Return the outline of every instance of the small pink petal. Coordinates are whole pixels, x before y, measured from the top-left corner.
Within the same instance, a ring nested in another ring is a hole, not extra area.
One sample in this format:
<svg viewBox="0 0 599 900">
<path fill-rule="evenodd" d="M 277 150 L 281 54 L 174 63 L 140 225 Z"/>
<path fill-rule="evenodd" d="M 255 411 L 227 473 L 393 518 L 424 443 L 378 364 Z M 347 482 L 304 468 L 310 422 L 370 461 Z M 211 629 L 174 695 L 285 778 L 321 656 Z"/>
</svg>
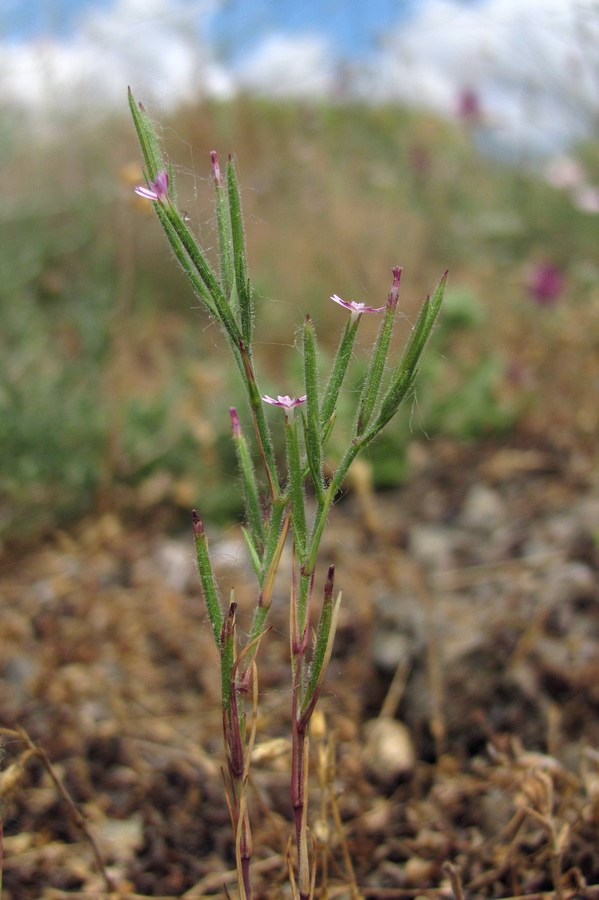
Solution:
<svg viewBox="0 0 599 900">
<path fill-rule="evenodd" d="M 360 302 L 354 301 L 346 301 L 335 294 L 330 297 L 331 300 L 349 310 L 354 314 L 369 313 L 378 313 L 384 311 L 385 307 L 375 308 Z"/>
<path fill-rule="evenodd" d="M 137 186 L 134 190 L 135 193 L 141 197 L 152 200 L 157 200 L 158 198 L 156 192 L 152 190 L 142 186 Z"/>
<path fill-rule="evenodd" d="M 159 202 L 168 199 L 169 178 L 167 170 L 160 170 L 157 174 L 155 180 L 148 183 L 148 187 L 142 186 L 135 187 L 135 193 L 144 198 Z"/>
<path fill-rule="evenodd" d="M 276 399 L 265 394 L 262 398 L 263 401 L 276 406 L 287 409 L 292 409 L 304 402 L 307 398 L 306 395 L 296 398 L 292 398 L 287 395 L 277 395 Z"/>
</svg>

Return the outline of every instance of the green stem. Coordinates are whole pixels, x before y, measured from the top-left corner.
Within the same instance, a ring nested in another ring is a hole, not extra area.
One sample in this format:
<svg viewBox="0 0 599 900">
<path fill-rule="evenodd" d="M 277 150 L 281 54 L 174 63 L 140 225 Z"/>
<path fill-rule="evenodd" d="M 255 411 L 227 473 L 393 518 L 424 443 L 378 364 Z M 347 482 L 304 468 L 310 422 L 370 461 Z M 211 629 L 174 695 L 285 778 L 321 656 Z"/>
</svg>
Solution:
<svg viewBox="0 0 599 900">
<path fill-rule="evenodd" d="M 323 503 L 318 507 L 308 546 L 306 561 L 302 570 L 307 574 L 311 574 L 314 570 L 317 556 L 324 529 L 332 504 L 353 461 L 365 445 L 363 441 L 355 438 L 346 451 L 333 476 L 324 495 Z"/>
<path fill-rule="evenodd" d="M 253 418 L 255 433 L 269 485 L 272 502 L 276 502 L 281 494 L 271 437 L 264 412 L 264 405 L 258 388 L 250 349 L 240 340 L 238 347 L 243 366 L 244 381 Z"/>
<path fill-rule="evenodd" d="M 289 480 L 289 490 L 294 538 L 297 552 L 301 565 L 305 561 L 307 531 L 302 471 L 294 412 L 290 411 L 285 417 L 285 434 Z"/>
</svg>

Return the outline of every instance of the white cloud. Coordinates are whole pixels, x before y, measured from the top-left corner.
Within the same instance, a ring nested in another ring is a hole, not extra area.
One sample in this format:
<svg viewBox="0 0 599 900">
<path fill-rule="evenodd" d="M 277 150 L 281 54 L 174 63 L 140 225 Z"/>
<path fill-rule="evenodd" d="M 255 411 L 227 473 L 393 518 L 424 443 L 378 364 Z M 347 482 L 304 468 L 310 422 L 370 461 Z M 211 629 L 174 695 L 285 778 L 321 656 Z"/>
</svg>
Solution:
<svg viewBox="0 0 599 900">
<path fill-rule="evenodd" d="M 195 99 L 206 94 L 226 95 L 231 93 L 231 81 L 226 72 L 215 63 L 201 38 L 200 19 L 214 5 L 207 0 L 119 0 L 108 10 L 95 10 L 83 20 L 81 29 L 71 41 L 49 40 L 19 44 L 4 44 L 0 61 L 0 98 L 39 115 L 43 110 L 49 119 L 62 111 L 97 109 L 124 105 L 126 88 L 130 83 L 138 97 L 168 107 L 182 100 Z"/>
<path fill-rule="evenodd" d="M 335 69 L 335 54 L 326 39 L 317 33 L 298 35 L 267 32 L 255 51 L 228 70 L 218 63 L 202 35 L 202 22 L 223 0 L 116 0 L 110 9 L 90 12 L 73 40 L 0 45 L 0 101 L 14 102 L 51 122 L 62 109 L 123 107 L 125 86 L 131 84 L 137 96 L 162 108 L 207 95 L 225 97 L 240 89 L 278 96 L 310 97 L 347 96 L 354 92 L 373 101 L 398 100 L 454 116 L 460 92 L 466 88 L 477 91 L 486 126 L 479 131 L 502 149 L 535 147 L 546 151 L 557 150 L 597 129 L 599 111 L 599 0 L 490 0 L 468 7 L 451 0 L 421 0 L 417 15 L 387 33 L 383 47 L 362 67 Z"/>
<path fill-rule="evenodd" d="M 331 61 L 333 53 L 326 39 L 317 35 L 291 36 L 279 33 L 270 33 L 249 56 L 242 60 L 236 70 L 236 81 L 241 88 L 262 94 L 274 96 L 319 97 L 330 95 L 333 89 L 335 78 L 335 71 Z"/>
<path fill-rule="evenodd" d="M 596 127 L 599 104 L 599 5 L 593 0 L 491 0 L 474 7 L 463 7 L 446 0 L 424 0 L 417 17 L 390 34 L 371 71 L 377 75 L 361 85 L 361 90 L 375 100 L 401 99 L 416 106 L 426 106 L 446 114 L 454 114 L 460 92 L 465 88 L 476 89 L 486 115 L 488 133 L 500 142 L 548 150 L 562 146 L 566 140 L 583 136 Z"/>
<path fill-rule="evenodd" d="M 334 67 L 332 49 L 318 36 L 291 37 L 279 34 L 268 34 L 253 54 L 238 68 L 237 83 L 247 90 L 283 96 L 325 96 L 356 93 L 373 102 L 400 100 L 418 107 L 428 107 L 444 115 L 455 116 L 462 90 L 476 90 L 483 113 L 484 128 L 480 129 L 483 140 L 503 151 L 529 149 L 552 153 L 597 129 L 599 111 L 599 0 L 488 0 L 473 7 L 446 0 L 421 0 L 417 15 L 388 33 L 382 49 L 362 68 L 347 69 L 344 78 Z"/>
</svg>

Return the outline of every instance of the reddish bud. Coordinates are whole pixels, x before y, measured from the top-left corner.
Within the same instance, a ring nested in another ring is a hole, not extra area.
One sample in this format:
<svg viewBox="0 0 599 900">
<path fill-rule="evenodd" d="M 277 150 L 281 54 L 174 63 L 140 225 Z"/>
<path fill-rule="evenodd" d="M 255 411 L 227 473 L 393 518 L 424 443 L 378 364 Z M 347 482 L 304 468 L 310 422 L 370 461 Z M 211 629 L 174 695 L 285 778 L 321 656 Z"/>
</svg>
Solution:
<svg viewBox="0 0 599 900">
<path fill-rule="evenodd" d="M 211 151 L 210 154 L 212 166 L 212 173 L 215 181 L 217 185 L 222 186 L 223 182 L 222 176 L 218 159 L 216 151 Z"/>
<path fill-rule="evenodd" d="M 394 309 L 397 305 L 399 297 L 399 288 L 401 276 L 403 270 L 401 266 L 392 267 L 393 281 L 387 301 L 387 307 Z"/>
<path fill-rule="evenodd" d="M 334 583 L 335 565 L 329 566 L 327 578 L 324 589 L 324 598 L 326 602 L 331 599 L 333 593 Z"/>
<path fill-rule="evenodd" d="M 200 537 L 204 536 L 205 532 L 204 525 L 197 511 L 194 508 L 192 511 L 192 524 L 195 537 Z"/>
<path fill-rule="evenodd" d="M 235 407 L 230 407 L 229 411 L 231 419 L 232 425 L 233 435 L 234 439 L 241 437 L 241 430 L 240 421 Z"/>
</svg>

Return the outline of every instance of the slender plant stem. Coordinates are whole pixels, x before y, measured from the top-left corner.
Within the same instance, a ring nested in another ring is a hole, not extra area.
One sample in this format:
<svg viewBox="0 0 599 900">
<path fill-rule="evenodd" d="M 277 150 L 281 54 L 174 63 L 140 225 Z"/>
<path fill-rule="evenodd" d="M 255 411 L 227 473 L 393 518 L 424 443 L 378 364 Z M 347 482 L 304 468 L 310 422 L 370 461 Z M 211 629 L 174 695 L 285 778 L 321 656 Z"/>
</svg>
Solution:
<svg viewBox="0 0 599 900">
<path fill-rule="evenodd" d="M 299 900 L 308 900 L 310 892 L 310 867 L 308 853 L 307 828 L 307 785 L 308 763 L 308 742 L 307 725 L 299 719 L 300 702 L 299 697 L 305 649 L 298 649 L 295 660 L 294 671 L 292 711 L 292 761 L 291 784 L 291 801 L 294 814 L 298 863 Z"/>
<path fill-rule="evenodd" d="M 239 348 L 243 364 L 245 376 L 244 380 L 252 413 L 255 432 L 259 448 L 269 485 L 272 501 L 276 502 L 280 494 L 280 488 L 272 442 L 266 421 L 263 404 L 257 384 L 251 353 L 244 343 L 240 340 Z"/>
<path fill-rule="evenodd" d="M 436 320 L 445 289 L 446 273 L 424 305 L 400 361 L 390 366 L 388 360 L 399 295 L 401 267 L 392 268 L 393 280 L 385 308 L 331 298 L 350 311 L 323 391 L 321 387 L 317 334 L 310 316 L 305 317 L 302 348 L 305 397 L 263 397 L 259 388 L 253 353 L 254 327 L 254 297 L 248 270 L 240 192 L 234 163 L 230 160 L 223 180 L 216 153 L 211 154 L 216 197 L 216 224 L 220 264 L 218 275 L 177 207 L 172 172 L 162 153 L 156 127 L 129 91 L 129 104 L 145 162 L 146 185 L 135 190 L 151 201 L 175 255 L 204 306 L 223 329 L 244 386 L 252 417 L 254 440 L 246 442 L 236 410 L 230 409 L 246 508 L 244 535 L 259 588 L 250 632 L 243 649 L 238 653 L 233 597 L 225 612 L 210 559 L 204 525 L 197 511 L 193 513 L 193 525 L 202 589 L 216 646 L 220 653 L 223 729 L 227 760 L 226 792 L 235 838 L 239 900 L 251 900 L 250 868 L 252 837 L 247 802 L 249 765 L 257 718 L 257 687 L 256 656 L 274 597 L 276 576 L 291 526 L 293 530 L 291 594 L 289 607 L 292 684 L 292 754 L 291 793 L 297 849 L 297 886 L 293 895 L 306 900 L 314 895 L 316 869 L 309 858 L 307 830 L 309 727 L 331 655 L 341 596 L 333 597 L 334 566 L 330 566 L 312 649 L 309 640 L 315 569 L 324 531 L 333 503 L 354 460 L 392 418 L 414 384 L 421 354 Z M 363 314 L 384 312 L 358 395 L 352 434 L 327 485 L 324 453 L 336 423 L 338 403 L 353 356 L 358 327 Z M 262 401 L 285 408 L 285 443 L 287 470 L 283 476 Z M 252 725 L 247 734 L 246 710 L 250 688 L 253 700 Z M 308 514 L 307 497 L 312 487 L 316 510 L 312 520 Z M 305 402 L 300 429 L 293 410 Z M 268 502 L 262 495 L 267 485 Z"/>
</svg>

